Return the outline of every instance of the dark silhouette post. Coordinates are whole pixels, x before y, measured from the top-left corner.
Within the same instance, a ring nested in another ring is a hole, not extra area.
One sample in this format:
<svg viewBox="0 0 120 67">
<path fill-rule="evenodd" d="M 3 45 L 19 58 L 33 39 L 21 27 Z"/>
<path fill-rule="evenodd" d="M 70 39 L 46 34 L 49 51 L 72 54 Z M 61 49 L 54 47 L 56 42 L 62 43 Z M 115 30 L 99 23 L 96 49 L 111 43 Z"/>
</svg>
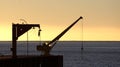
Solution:
<svg viewBox="0 0 120 67">
<path fill-rule="evenodd" d="M 14 24 L 12 24 L 12 48 L 11 49 L 12 53 L 12 57 L 15 58 L 16 56 L 16 39 L 17 41 L 16 32 L 16 25 Z"/>
<path fill-rule="evenodd" d="M 12 49 L 11 47 L 12 54 L 12 58 L 17 58 L 17 56 L 16 52 L 17 54 L 16 49 L 17 41 L 18 37 L 19 37 L 29 30 L 33 27 L 34 29 L 34 27 L 38 27 L 40 31 L 40 25 L 38 24 L 12 24 Z"/>
</svg>

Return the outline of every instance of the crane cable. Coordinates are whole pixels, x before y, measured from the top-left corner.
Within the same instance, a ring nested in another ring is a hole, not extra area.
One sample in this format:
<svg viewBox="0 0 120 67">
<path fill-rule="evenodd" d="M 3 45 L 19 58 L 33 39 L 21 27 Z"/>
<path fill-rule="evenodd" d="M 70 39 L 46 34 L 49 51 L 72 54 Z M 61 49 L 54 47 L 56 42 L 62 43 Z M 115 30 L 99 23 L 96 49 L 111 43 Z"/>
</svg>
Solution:
<svg viewBox="0 0 120 67">
<path fill-rule="evenodd" d="M 81 30 L 82 34 L 81 32 L 81 41 L 82 39 L 81 46 L 81 50 L 85 49 L 84 48 L 84 47 L 83 43 L 84 45 L 83 40 L 84 36 L 83 32 L 84 34 L 83 28 L 83 24 L 84 26 L 83 21 L 82 19 L 81 23 L 82 22 L 81 28 L 82 26 Z"/>
<path fill-rule="evenodd" d="M 27 32 L 27 57 L 29 52 L 28 46 L 29 48 L 28 43 L 28 30 Z M 19 20 L 23 23 L 22 24 L 26 23 L 27 25 L 27 21 L 23 19 L 21 19 Z"/>
<path fill-rule="evenodd" d="M 27 33 L 27 57 L 29 52 L 28 40 L 28 31 Z"/>
<path fill-rule="evenodd" d="M 38 32 L 39 39 L 39 43 L 41 46 L 41 30 L 40 28 Z"/>
</svg>

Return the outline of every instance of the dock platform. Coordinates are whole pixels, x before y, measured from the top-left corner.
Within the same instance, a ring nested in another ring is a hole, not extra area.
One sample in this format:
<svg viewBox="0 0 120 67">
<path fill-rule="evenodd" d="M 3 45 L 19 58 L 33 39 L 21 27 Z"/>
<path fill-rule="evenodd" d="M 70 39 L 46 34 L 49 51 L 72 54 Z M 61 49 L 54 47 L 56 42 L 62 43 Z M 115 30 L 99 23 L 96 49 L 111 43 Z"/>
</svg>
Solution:
<svg viewBox="0 0 120 67">
<path fill-rule="evenodd" d="M 0 59 L 0 67 L 63 67 L 63 56 L 61 55 L 57 55 L 59 56 L 18 56 L 17 58 L 13 58 L 10 56 L 1 56 Z"/>
</svg>

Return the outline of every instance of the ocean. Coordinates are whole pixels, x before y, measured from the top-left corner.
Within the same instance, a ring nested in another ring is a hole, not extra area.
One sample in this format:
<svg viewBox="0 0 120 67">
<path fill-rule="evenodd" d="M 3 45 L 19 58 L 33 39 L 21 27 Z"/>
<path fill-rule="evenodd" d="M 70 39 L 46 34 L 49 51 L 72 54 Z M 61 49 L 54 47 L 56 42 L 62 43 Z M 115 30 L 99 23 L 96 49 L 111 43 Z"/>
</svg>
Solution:
<svg viewBox="0 0 120 67">
<path fill-rule="evenodd" d="M 52 55 L 63 55 L 63 67 L 120 67 L 120 41 L 83 41 L 85 42 L 77 41 L 59 41 L 54 47 L 51 52 Z M 36 50 L 36 46 L 40 44 L 40 42 L 36 41 L 32 41 L 28 42 L 28 46 L 27 43 L 27 42 L 20 41 L 18 42 L 17 43 L 17 55 L 41 55 L 41 52 Z M 0 42 L 0 56 L 6 55 L 10 55 L 12 54 L 10 50 L 11 46 L 12 46 L 12 42 L 8 41 L 2 41 L 4 42 Z M 81 50 L 81 46 L 83 42 L 83 44 L 84 50 Z"/>
</svg>

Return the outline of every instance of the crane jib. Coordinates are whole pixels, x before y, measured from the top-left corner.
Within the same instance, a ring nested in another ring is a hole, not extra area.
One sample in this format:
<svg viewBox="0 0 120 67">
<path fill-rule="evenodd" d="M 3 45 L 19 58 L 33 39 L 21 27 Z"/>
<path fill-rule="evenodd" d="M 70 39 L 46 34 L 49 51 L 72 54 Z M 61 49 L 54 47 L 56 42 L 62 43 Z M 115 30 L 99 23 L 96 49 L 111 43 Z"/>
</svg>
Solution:
<svg viewBox="0 0 120 67">
<path fill-rule="evenodd" d="M 51 41 L 47 44 L 49 45 L 52 44 L 54 42 L 58 41 L 69 29 L 73 26 L 81 19 L 83 19 L 82 15 L 81 17 L 80 17 L 74 22 L 69 26 L 61 33 L 55 38 Z M 53 44 L 52 46 L 54 46 Z"/>
</svg>

